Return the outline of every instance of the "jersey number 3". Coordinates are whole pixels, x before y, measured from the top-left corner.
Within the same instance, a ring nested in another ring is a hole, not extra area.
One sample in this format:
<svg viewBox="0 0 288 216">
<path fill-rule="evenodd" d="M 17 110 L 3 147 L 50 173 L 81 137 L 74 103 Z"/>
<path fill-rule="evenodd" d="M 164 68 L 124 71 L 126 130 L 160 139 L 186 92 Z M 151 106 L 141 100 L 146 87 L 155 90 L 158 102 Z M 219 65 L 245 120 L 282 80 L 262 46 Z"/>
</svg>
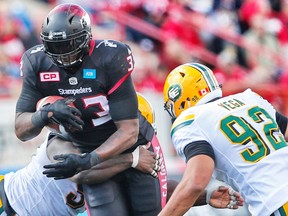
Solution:
<svg viewBox="0 0 288 216">
<path fill-rule="evenodd" d="M 279 132 L 279 128 L 277 124 L 273 118 L 263 109 L 259 107 L 254 107 L 248 110 L 248 114 L 249 118 L 247 119 L 240 117 L 232 115 L 228 116 L 221 121 L 220 128 L 222 131 L 231 142 L 231 143 L 236 144 L 246 145 L 252 142 L 255 146 L 257 150 L 255 151 L 248 147 L 240 153 L 244 160 L 250 162 L 255 163 L 259 161 L 264 157 L 270 154 L 271 147 L 275 150 L 277 150 L 286 146 L 287 146 L 283 136 Z M 262 137 L 260 134 L 248 121 L 252 121 L 263 125 L 262 130 L 263 130 Z M 268 143 L 263 139 L 263 135 L 267 137 Z"/>
<path fill-rule="evenodd" d="M 82 185 L 77 185 L 77 194 L 76 194 L 72 192 L 70 192 L 70 193 L 66 195 L 66 204 L 72 208 L 75 209 L 83 207 L 85 203 L 83 190 Z M 77 201 L 76 202 L 76 198 L 80 195 L 80 199 Z"/>
</svg>

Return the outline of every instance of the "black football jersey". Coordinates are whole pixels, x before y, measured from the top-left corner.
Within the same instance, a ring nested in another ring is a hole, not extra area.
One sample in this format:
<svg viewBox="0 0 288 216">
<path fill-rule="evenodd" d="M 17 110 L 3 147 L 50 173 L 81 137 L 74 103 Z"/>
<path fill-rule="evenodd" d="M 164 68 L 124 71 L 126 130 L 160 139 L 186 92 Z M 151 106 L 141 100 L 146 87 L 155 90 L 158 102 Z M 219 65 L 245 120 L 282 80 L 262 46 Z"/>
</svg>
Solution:
<svg viewBox="0 0 288 216">
<path fill-rule="evenodd" d="M 35 112 L 35 108 L 38 100 L 46 96 L 55 95 L 75 98 L 74 105 L 82 112 L 82 120 L 86 123 L 82 132 L 75 132 L 70 134 L 75 142 L 82 146 L 84 145 L 91 150 L 100 145 L 111 135 L 117 130 L 113 121 L 137 118 L 137 98 L 130 75 L 134 68 L 134 60 L 129 46 L 118 41 L 110 40 L 97 40 L 91 42 L 89 55 L 85 56 L 81 65 L 77 70 L 69 73 L 64 69 L 54 65 L 50 59 L 45 53 L 42 45 L 35 46 L 24 53 L 21 63 L 21 70 L 23 77 L 23 82 L 22 91 L 16 106 L 16 112 Z"/>
</svg>

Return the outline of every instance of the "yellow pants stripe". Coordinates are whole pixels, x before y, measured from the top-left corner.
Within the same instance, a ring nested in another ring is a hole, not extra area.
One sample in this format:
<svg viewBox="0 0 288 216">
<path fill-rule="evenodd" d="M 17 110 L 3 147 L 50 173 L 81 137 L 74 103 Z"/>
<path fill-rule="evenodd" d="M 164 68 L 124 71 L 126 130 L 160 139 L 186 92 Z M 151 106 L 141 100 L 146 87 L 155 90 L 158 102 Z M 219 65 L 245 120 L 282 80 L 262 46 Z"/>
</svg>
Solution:
<svg viewBox="0 0 288 216">
<path fill-rule="evenodd" d="M 281 216 L 288 216 L 288 202 L 286 203 L 280 208 L 279 207 L 279 212 Z"/>
<path fill-rule="evenodd" d="M 4 211 L 2 201 L 1 195 L 0 197 L 0 214 Z M 0 180 L 1 182 L 4 178 L 4 175 L 0 175 Z"/>
</svg>

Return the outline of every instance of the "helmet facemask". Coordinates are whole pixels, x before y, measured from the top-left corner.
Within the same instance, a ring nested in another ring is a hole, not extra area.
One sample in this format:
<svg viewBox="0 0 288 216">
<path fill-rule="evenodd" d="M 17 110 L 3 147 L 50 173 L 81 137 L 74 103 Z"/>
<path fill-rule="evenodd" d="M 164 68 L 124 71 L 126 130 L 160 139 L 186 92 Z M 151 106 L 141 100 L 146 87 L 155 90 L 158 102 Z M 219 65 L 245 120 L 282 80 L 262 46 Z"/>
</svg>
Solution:
<svg viewBox="0 0 288 216">
<path fill-rule="evenodd" d="M 164 105 L 164 110 L 167 111 L 168 114 L 170 115 L 172 123 L 176 120 L 176 116 L 174 110 L 174 105 L 173 101 L 169 100 L 165 102 Z"/>
<path fill-rule="evenodd" d="M 43 38 L 43 42 L 46 54 L 48 55 L 57 66 L 67 68 L 65 67 L 70 67 L 75 65 L 81 63 L 84 56 L 88 51 L 89 48 L 89 44 L 88 44 L 90 36 L 88 32 L 84 33 L 83 34 L 82 31 L 80 36 L 75 36 L 71 39 L 55 41 L 50 41 Z"/>
</svg>

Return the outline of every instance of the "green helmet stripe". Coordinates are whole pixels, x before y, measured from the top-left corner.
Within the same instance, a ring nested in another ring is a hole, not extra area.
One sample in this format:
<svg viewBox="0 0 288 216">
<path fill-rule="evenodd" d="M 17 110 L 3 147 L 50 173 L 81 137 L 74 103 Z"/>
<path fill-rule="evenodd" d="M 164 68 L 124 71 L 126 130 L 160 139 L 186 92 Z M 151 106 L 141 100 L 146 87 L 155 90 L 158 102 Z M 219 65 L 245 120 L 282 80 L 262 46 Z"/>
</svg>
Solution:
<svg viewBox="0 0 288 216">
<path fill-rule="evenodd" d="M 191 63 L 193 64 L 188 64 L 191 66 L 199 70 L 205 79 L 209 87 L 212 91 L 217 89 L 218 84 L 217 84 L 213 78 L 213 74 L 211 74 L 211 72 L 201 65 L 197 63 Z"/>
</svg>

